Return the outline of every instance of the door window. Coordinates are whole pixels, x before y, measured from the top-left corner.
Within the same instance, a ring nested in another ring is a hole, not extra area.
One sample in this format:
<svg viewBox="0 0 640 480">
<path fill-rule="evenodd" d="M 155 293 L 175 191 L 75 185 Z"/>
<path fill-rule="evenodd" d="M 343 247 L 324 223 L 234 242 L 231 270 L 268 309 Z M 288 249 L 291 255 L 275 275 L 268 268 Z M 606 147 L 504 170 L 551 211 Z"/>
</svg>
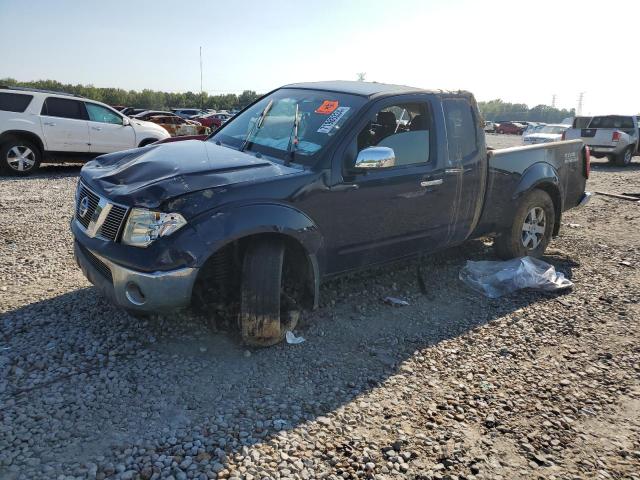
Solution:
<svg viewBox="0 0 640 480">
<path fill-rule="evenodd" d="M 452 164 L 460 161 L 477 151 L 477 132 L 475 118 L 470 104 L 464 99 L 444 99 L 443 104 L 447 128 L 447 138 L 449 153 L 449 163 Z"/>
<path fill-rule="evenodd" d="M 88 119 L 85 107 L 83 102 L 76 100 L 53 97 L 48 97 L 43 105 L 42 114 L 43 115 L 63 118 L 84 120 Z"/>
<path fill-rule="evenodd" d="M 386 107 L 377 112 L 358 135 L 357 140 L 357 148 L 358 152 L 370 147 L 376 146 L 393 148 L 395 155 L 395 166 L 404 166 L 418 164 L 423 164 L 429 162 L 430 152 L 429 146 L 430 140 L 431 116 L 425 103 L 406 103 Z"/>
<path fill-rule="evenodd" d="M 86 103 L 86 108 L 89 116 L 89 120 L 95 122 L 123 125 L 122 118 L 114 112 L 102 106 L 95 104 L 90 103 Z"/>
</svg>

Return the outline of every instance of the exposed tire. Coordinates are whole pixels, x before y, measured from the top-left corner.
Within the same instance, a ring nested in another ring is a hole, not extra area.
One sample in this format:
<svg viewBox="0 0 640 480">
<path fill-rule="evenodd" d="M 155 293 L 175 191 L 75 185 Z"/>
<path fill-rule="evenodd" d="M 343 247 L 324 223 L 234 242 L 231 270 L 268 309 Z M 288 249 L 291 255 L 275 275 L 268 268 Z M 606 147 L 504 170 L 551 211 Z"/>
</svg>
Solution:
<svg viewBox="0 0 640 480">
<path fill-rule="evenodd" d="M 254 346 L 269 346 L 279 343 L 283 338 L 287 330 L 292 329 L 297 321 L 297 315 L 292 317 L 282 306 L 285 302 L 282 285 L 283 281 L 283 269 L 285 253 L 284 245 L 276 239 L 266 239 L 249 244 L 244 254 L 241 284 L 240 319 L 240 326 L 242 338 L 246 344 Z"/>
<path fill-rule="evenodd" d="M 629 147 L 618 155 L 614 156 L 614 161 L 617 166 L 628 166 L 631 162 L 633 157 L 633 153 L 634 147 Z"/>
<path fill-rule="evenodd" d="M 0 172 L 12 175 L 25 176 L 37 171 L 42 159 L 42 154 L 37 145 L 30 141 L 18 137 L 6 140 L 0 147 Z"/>
<path fill-rule="evenodd" d="M 494 242 L 495 249 L 497 256 L 503 259 L 507 259 L 526 256 L 541 257 L 551 240 L 555 221 L 555 210 L 551 197 L 546 192 L 536 189 L 527 193 L 521 201 L 514 215 L 512 224 L 509 229 L 498 234 Z"/>
</svg>

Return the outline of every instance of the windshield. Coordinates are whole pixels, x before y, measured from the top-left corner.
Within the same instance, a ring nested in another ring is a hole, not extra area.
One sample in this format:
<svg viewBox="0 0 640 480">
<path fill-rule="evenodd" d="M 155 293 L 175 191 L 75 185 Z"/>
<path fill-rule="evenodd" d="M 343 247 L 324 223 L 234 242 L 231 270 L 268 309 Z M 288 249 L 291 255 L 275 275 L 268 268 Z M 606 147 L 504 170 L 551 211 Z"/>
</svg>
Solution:
<svg viewBox="0 0 640 480">
<path fill-rule="evenodd" d="M 566 129 L 565 127 L 557 126 L 544 126 L 544 127 L 540 129 L 539 133 L 552 134 L 562 134 Z"/>
<path fill-rule="evenodd" d="M 244 146 L 244 150 L 257 152 L 284 160 L 291 160 L 297 163 L 310 164 L 314 158 L 366 102 L 365 98 L 353 95 L 331 92 L 296 89 L 280 89 L 264 98 L 225 124 L 223 128 L 213 135 L 208 141 L 219 142 L 228 147 L 239 149 Z M 298 112 L 297 142 L 293 158 L 289 157 L 290 145 L 294 135 L 294 123 L 296 108 Z M 260 115 L 265 115 L 260 123 Z M 266 108 L 272 100 L 271 106 Z"/>
</svg>

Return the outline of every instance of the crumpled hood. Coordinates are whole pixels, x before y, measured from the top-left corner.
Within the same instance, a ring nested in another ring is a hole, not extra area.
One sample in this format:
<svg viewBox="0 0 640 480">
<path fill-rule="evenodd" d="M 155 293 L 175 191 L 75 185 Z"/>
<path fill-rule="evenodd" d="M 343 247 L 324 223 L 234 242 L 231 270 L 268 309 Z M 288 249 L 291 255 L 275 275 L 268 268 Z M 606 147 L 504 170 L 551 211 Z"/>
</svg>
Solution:
<svg viewBox="0 0 640 480">
<path fill-rule="evenodd" d="M 81 170 L 81 179 L 91 188 L 114 202 L 130 206 L 154 208 L 169 199 L 192 192 L 238 183 L 255 181 L 293 173 L 299 170 L 218 145 L 208 141 L 191 140 L 185 141 L 156 145 L 103 155 L 89 162 Z"/>
</svg>

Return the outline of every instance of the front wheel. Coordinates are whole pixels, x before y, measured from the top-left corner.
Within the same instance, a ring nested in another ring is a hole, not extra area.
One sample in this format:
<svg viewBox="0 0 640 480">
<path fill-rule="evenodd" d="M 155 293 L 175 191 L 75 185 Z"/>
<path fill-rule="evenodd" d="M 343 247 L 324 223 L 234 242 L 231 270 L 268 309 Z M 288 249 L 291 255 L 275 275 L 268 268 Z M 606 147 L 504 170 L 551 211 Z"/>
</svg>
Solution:
<svg viewBox="0 0 640 480">
<path fill-rule="evenodd" d="M 37 170 L 41 161 L 41 154 L 39 148 L 30 141 L 17 138 L 5 142 L 0 149 L 0 172 L 15 175 L 25 176 L 30 174 Z"/>
<path fill-rule="evenodd" d="M 628 147 L 627 149 L 615 157 L 615 164 L 618 166 L 627 166 L 630 164 L 633 157 L 633 152 L 634 148 L 632 147 Z"/>
<path fill-rule="evenodd" d="M 241 284 L 240 325 L 242 339 L 246 344 L 254 346 L 269 346 L 279 343 L 284 337 L 287 330 L 292 330 L 297 322 L 298 316 L 296 312 L 289 311 L 286 307 L 287 299 L 283 292 L 283 268 L 285 260 L 285 249 L 283 243 L 274 239 L 266 239 L 248 245 L 244 255 Z"/>
<path fill-rule="evenodd" d="M 541 257 L 549 243 L 551 239 L 555 221 L 555 211 L 551 196 L 542 190 L 533 190 L 525 195 L 515 213 L 511 227 L 498 235 L 494 242 L 496 253 L 501 259 L 507 259 L 526 256 Z"/>
</svg>

